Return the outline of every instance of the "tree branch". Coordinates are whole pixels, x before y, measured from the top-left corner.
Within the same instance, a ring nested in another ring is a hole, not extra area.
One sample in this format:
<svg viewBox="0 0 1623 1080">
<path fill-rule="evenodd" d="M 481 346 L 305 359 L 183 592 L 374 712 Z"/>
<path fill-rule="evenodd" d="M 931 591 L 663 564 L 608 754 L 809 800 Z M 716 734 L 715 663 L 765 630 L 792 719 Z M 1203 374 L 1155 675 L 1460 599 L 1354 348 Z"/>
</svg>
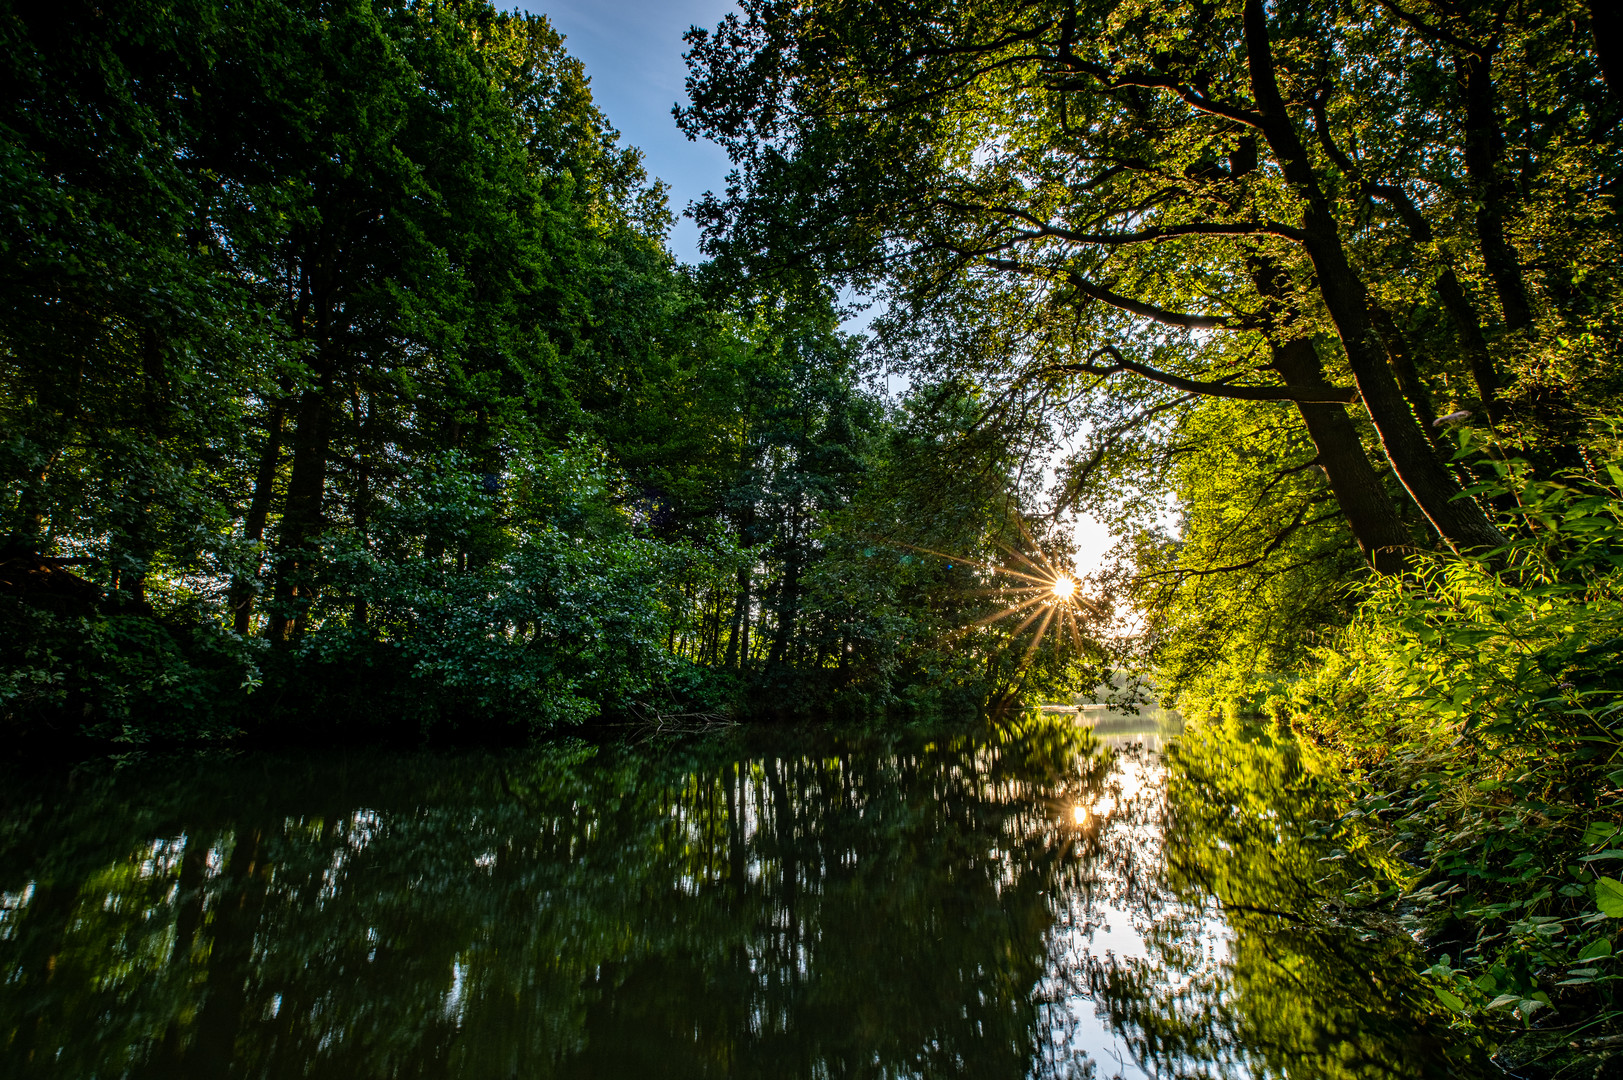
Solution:
<svg viewBox="0 0 1623 1080">
<path fill-rule="evenodd" d="M 1393 0 L 1377 0 L 1378 4 L 1429 40 L 1444 43 L 1463 52 L 1474 53 L 1480 51 L 1481 46 L 1458 36 L 1440 27 L 1432 25 L 1417 15 L 1406 10 Z"/>
<path fill-rule="evenodd" d="M 1125 246 L 1198 236 L 1277 236 L 1298 243 L 1304 242 L 1307 235 L 1301 230 L 1281 223 L 1267 222 L 1229 223 L 1198 222 L 1126 233 L 1110 233 L 1094 234 L 1078 233 L 1048 225 L 1036 230 L 1017 230 L 1016 235 L 1022 239 L 1055 238 L 1078 244 L 1106 246 Z"/>
<path fill-rule="evenodd" d="M 1253 328 L 1249 322 L 1234 322 L 1215 316 L 1194 315 L 1175 311 L 1127 297 L 1095 284 L 1075 271 L 1062 271 L 1063 278 L 1079 293 L 1125 311 L 1169 325 L 1189 329 L 1213 329 L 1244 330 Z M 1013 259 L 994 258 L 982 256 L 986 265 L 1006 272 L 1028 277 L 1052 278 L 1055 273 L 1047 268 L 1033 266 Z"/>
<path fill-rule="evenodd" d="M 1107 345 L 1095 351 L 1085 362 L 1047 366 L 1037 373 L 1073 373 L 1106 376 L 1126 371 L 1189 393 L 1242 400 L 1337 404 L 1350 405 L 1358 400 L 1357 388 L 1326 386 L 1319 387 L 1291 385 L 1271 387 L 1237 386 L 1224 382 L 1209 382 L 1186 379 L 1128 359 L 1114 346 Z M 1109 356 L 1114 362 L 1104 366 L 1093 361 L 1102 355 Z"/>
<path fill-rule="evenodd" d="M 1169 325 L 1192 329 L 1218 329 L 1241 330 L 1250 328 L 1249 324 L 1244 322 L 1236 323 L 1219 317 L 1188 314 L 1174 311 L 1121 295 L 1092 283 L 1076 273 L 1067 273 L 1067 279 L 1078 292 L 1122 310 Z"/>
</svg>

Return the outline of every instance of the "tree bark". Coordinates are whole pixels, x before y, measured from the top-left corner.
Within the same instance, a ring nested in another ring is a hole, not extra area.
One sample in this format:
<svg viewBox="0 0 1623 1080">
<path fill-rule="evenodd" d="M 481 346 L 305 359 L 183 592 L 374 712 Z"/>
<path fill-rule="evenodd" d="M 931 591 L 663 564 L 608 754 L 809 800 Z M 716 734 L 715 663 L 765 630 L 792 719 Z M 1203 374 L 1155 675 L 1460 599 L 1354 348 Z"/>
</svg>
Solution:
<svg viewBox="0 0 1623 1080">
<path fill-rule="evenodd" d="M 1464 95 L 1464 159 L 1467 177 L 1477 205 L 1475 218 L 1481 255 L 1501 305 L 1505 327 L 1514 332 L 1532 324 L 1532 312 L 1519 260 L 1505 233 L 1509 202 L 1500 168 L 1504 142 L 1496 111 L 1496 96 L 1491 77 L 1492 47 L 1482 47 L 1456 60 L 1456 69 Z"/>
<path fill-rule="evenodd" d="M 326 361 L 315 383 L 305 390 L 301 396 L 294 435 L 292 464 L 279 537 L 275 611 L 271 614 L 268 636 L 274 640 L 286 640 L 290 628 L 295 636 L 304 630 L 313 586 L 306 579 L 311 568 L 303 548 L 319 532 L 321 525 L 331 424 L 330 397 L 334 380 L 333 363 Z"/>
<path fill-rule="evenodd" d="M 1588 7 L 1595 50 L 1604 81 L 1615 102 L 1623 102 L 1623 44 L 1623 9 L 1613 0 L 1589 0 Z"/>
<path fill-rule="evenodd" d="M 1343 405 L 1301 402 L 1296 405 L 1317 451 L 1318 462 L 1365 558 L 1379 574 L 1399 573 L 1405 568 L 1414 541 L 1365 452 L 1354 424 Z M 1272 346 L 1273 366 L 1289 381 L 1307 383 L 1324 377 L 1318 355 L 1310 340 L 1297 339 Z"/>
<path fill-rule="evenodd" d="M 1387 352 L 1393 374 L 1417 421 L 1433 446 L 1440 452 L 1444 451 L 1441 431 L 1430 424 L 1439 414 L 1410 352 L 1407 339 L 1385 308 L 1372 300 L 1369 307 L 1370 319 Z"/>
<path fill-rule="evenodd" d="M 274 481 L 280 462 L 286 410 L 285 399 L 278 399 L 271 409 L 266 423 L 266 440 L 256 472 L 254 488 L 244 522 L 245 540 L 251 545 L 257 545 L 263 538 L 273 494 Z M 253 579 L 241 576 L 231 583 L 230 605 L 233 612 L 235 633 L 246 636 L 250 630 L 255 596 Z"/>
<path fill-rule="evenodd" d="M 1504 420 L 1504 408 L 1501 396 L 1502 383 L 1492 359 L 1476 313 L 1452 269 L 1445 269 L 1437 282 L 1438 294 L 1454 325 L 1457 337 L 1466 357 L 1483 409 L 1492 423 L 1499 424 Z"/>
<path fill-rule="evenodd" d="M 800 562 L 798 550 L 792 549 L 785 563 L 784 576 L 780 586 L 777 625 L 771 652 L 771 660 L 774 664 L 782 663 L 787 655 L 798 617 Z"/>
<path fill-rule="evenodd" d="M 723 667 L 746 666 L 748 657 L 750 574 L 748 566 L 742 566 L 737 573 L 737 586 L 734 609 L 729 628 L 728 642 Z"/>
<path fill-rule="evenodd" d="M 371 472 L 364 448 L 370 419 L 370 413 L 366 422 L 357 417 L 357 427 L 362 447 L 356 454 L 356 478 L 353 517 L 353 531 L 363 553 L 369 552 L 369 530 L 371 502 Z M 356 630 L 366 630 L 369 618 L 369 603 L 363 592 L 353 597 L 352 628 Z"/>
<path fill-rule="evenodd" d="M 1436 282 L 1437 294 L 1455 329 L 1456 335 L 1477 388 L 1481 404 L 1490 421 L 1496 424 L 1505 419 L 1501 395 L 1502 381 L 1490 355 L 1478 314 L 1452 268 L 1445 267 Z M 1369 188 L 1369 194 L 1393 205 L 1416 244 L 1429 245 L 1434 237 L 1430 224 L 1406 192 L 1396 185 L 1376 185 Z"/>
<path fill-rule="evenodd" d="M 1414 540 L 1365 452 L 1357 429 L 1344 407 L 1334 403 L 1300 401 L 1296 404 L 1316 449 L 1318 463 L 1367 562 L 1379 573 L 1399 573 L 1405 568 Z M 1308 385 L 1327 382 L 1316 348 L 1309 339 L 1287 337 L 1293 319 L 1280 307 L 1284 302 L 1283 278 L 1273 260 L 1258 256 L 1251 261 L 1252 279 L 1259 293 L 1270 301 L 1267 318 L 1274 369 L 1288 382 Z"/>
<path fill-rule="evenodd" d="M 1244 13 L 1245 34 L 1253 95 L 1258 106 L 1260 130 L 1286 180 L 1304 200 L 1302 244 L 1315 269 L 1319 289 L 1344 348 L 1360 392 L 1395 472 L 1418 506 L 1446 542 L 1457 549 L 1474 550 L 1499 547 L 1505 540 L 1434 453 L 1392 374 L 1386 352 L 1369 317 L 1369 296 L 1346 255 L 1335 219 L 1314 174 L 1304 146 L 1277 87 L 1271 55 L 1266 14 L 1262 0 L 1247 0 Z"/>
</svg>

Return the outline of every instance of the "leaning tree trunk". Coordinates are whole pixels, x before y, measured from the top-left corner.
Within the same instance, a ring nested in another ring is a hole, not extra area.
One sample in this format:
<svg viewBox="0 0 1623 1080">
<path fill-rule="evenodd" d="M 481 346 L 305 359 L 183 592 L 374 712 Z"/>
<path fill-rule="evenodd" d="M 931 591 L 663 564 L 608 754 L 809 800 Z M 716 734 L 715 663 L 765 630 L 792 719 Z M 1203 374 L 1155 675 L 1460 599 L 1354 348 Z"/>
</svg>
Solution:
<svg viewBox="0 0 1623 1080">
<path fill-rule="evenodd" d="M 1392 374 L 1385 349 L 1370 318 L 1368 294 L 1349 261 L 1327 199 L 1320 188 L 1304 146 L 1276 85 L 1263 0 L 1246 0 L 1244 22 L 1252 89 L 1259 113 L 1258 126 L 1284 176 L 1305 202 L 1301 241 L 1316 271 L 1318 287 L 1347 355 L 1357 385 L 1387 456 L 1403 485 L 1443 540 L 1456 549 L 1477 550 L 1499 547 L 1505 540 L 1475 501 L 1465 496 L 1457 480 L 1438 458 Z"/>
<path fill-rule="evenodd" d="M 1317 461 L 1368 564 L 1380 573 L 1398 573 L 1404 569 L 1414 540 L 1366 454 L 1359 433 L 1343 405 L 1329 402 L 1295 402 L 1317 452 Z M 1274 261 L 1259 255 L 1251 260 L 1251 276 L 1259 294 L 1267 299 L 1267 326 L 1274 369 L 1287 384 L 1329 388 L 1318 353 L 1309 338 L 1290 338 L 1291 312 L 1284 307 L 1283 277 Z"/>
<path fill-rule="evenodd" d="M 1413 539 L 1366 454 L 1353 421 L 1340 404 L 1299 402 L 1297 407 L 1317 451 L 1318 462 L 1362 553 L 1377 573 L 1399 573 L 1405 568 Z M 1321 364 L 1311 341 L 1298 339 L 1273 346 L 1273 367 L 1291 384 L 1314 385 L 1324 382 Z"/>
</svg>

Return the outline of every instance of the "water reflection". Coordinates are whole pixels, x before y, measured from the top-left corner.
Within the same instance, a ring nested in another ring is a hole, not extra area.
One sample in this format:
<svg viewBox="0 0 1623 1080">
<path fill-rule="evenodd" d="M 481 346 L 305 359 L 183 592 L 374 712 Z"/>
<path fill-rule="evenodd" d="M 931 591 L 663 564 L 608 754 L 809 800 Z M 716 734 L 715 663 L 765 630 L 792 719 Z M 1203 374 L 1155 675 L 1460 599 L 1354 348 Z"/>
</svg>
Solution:
<svg viewBox="0 0 1623 1080">
<path fill-rule="evenodd" d="M 1368 1077 L 1472 1074 L 1441 1051 L 1438 1022 L 1407 983 L 1398 946 L 1328 925 L 1317 903 L 1327 866 L 1293 832 L 1324 798 L 1286 745 L 1190 736 L 1161 756 L 1124 737 L 1111 750 L 1068 717 L 1027 718 L 976 732 L 860 736 L 756 731 L 665 752 L 568 744 L 516 755 L 162 760 L 41 777 L 7 777 L 0 831 L 0 1017 L 8 1076 L 461 1077 Z"/>
</svg>

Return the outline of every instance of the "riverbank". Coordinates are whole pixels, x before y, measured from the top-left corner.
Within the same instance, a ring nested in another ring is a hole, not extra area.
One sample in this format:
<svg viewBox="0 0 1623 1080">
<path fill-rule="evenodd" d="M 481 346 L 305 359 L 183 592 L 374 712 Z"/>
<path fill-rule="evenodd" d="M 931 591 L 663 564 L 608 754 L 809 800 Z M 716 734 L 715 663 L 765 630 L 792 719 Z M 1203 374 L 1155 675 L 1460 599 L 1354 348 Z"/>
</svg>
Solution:
<svg viewBox="0 0 1623 1080">
<path fill-rule="evenodd" d="M 1615 553 L 1623 550 L 1623 511 L 1615 498 L 1545 484 L 1519 490 L 1526 539 L 1488 558 L 1427 557 L 1406 574 L 1370 583 L 1352 625 L 1327 637 L 1298 677 L 1252 681 L 1252 692 L 1213 712 L 1250 712 L 1298 733 L 1348 785 L 1350 805 L 1321 828 L 1346 864 L 1366 866 L 1345 900 L 1425 945 L 1424 977 L 1460 1032 L 1497 1046 L 1500 1061 L 1520 1076 L 1579 1075 L 1566 1069 L 1613 1069 L 1623 1057 L 1623 1001 L 1617 955 L 1623 948 L 1623 725 L 1623 573 Z"/>
</svg>

